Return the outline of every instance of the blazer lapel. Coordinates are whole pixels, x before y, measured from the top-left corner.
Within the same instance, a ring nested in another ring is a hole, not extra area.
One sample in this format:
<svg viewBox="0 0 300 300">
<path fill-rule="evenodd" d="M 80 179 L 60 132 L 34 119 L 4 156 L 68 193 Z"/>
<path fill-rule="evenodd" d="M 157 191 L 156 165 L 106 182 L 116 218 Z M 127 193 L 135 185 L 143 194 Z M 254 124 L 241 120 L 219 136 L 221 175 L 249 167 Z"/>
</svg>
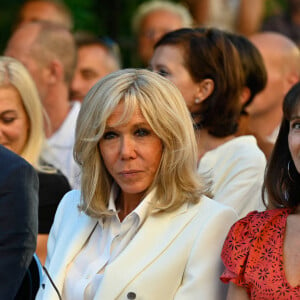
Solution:
<svg viewBox="0 0 300 300">
<path fill-rule="evenodd" d="M 65 275 L 66 269 L 68 265 L 82 248 L 97 224 L 97 220 L 89 217 L 81 212 L 80 218 L 77 218 L 75 222 L 70 225 L 62 236 L 63 241 L 60 242 L 59 246 L 56 251 L 62 255 L 56 255 L 56 260 L 51 262 L 49 270 L 50 275 L 52 276 L 59 291 L 62 292 L 64 279 Z M 74 235 L 74 229 L 75 228 L 76 232 Z"/>
<path fill-rule="evenodd" d="M 157 215 L 150 215 L 137 233 L 133 239 L 120 255 L 110 264 L 106 268 L 102 283 L 96 294 L 95 299 L 117 299 L 126 286 L 141 272 L 149 265 L 169 246 L 191 221 L 197 212 L 196 208 L 187 209 L 189 204 L 184 204 L 176 211 L 169 213 L 161 213 Z"/>
</svg>

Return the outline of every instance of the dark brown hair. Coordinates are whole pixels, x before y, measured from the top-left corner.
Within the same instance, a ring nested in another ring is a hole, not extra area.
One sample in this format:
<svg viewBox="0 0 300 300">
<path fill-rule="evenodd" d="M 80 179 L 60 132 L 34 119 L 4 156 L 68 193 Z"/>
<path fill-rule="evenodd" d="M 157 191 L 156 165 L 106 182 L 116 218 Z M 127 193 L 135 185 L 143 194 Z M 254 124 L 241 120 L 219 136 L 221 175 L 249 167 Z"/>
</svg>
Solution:
<svg viewBox="0 0 300 300">
<path fill-rule="evenodd" d="M 188 71 L 195 82 L 200 82 L 205 79 L 211 79 L 214 83 L 214 89 L 211 95 L 203 101 L 200 109 L 197 115 L 201 119 L 198 123 L 199 127 L 207 129 L 210 134 L 217 137 L 226 137 L 236 132 L 241 109 L 240 96 L 244 82 L 243 72 L 241 62 L 237 51 L 224 32 L 220 30 L 212 28 L 198 28 L 194 29 L 188 28 L 184 28 L 166 34 L 156 43 L 155 48 L 164 45 L 175 45 L 183 48 L 185 66 Z"/>
<path fill-rule="evenodd" d="M 227 35 L 230 40 L 234 45 L 239 53 L 242 64 L 243 69 L 245 78 L 245 86 L 249 88 L 250 92 L 250 96 L 246 103 L 243 106 L 243 113 L 247 114 L 244 110 L 253 100 L 254 97 L 265 88 L 267 81 L 267 73 L 265 65 L 262 57 L 259 51 L 255 45 L 246 37 L 242 35 L 231 33 L 227 33 Z"/>
<path fill-rule="evenodd" d="M 288 138 L 291 118 L 295 110 L 300 104 L 300 83 L 298 83 L 292 87 L 284 99 L 283 108 L 283 120 L 282 120 L 278 136 L 270 159 L 266 171 L 263 189 L 263 198 L 265 205 L 274 208 L 284 207 L 295 208 L 300 204 L 300 175 L 296 169 L 289 149 Z M 267 193 L 267 199 L 265 198 Z"/>
</svg>

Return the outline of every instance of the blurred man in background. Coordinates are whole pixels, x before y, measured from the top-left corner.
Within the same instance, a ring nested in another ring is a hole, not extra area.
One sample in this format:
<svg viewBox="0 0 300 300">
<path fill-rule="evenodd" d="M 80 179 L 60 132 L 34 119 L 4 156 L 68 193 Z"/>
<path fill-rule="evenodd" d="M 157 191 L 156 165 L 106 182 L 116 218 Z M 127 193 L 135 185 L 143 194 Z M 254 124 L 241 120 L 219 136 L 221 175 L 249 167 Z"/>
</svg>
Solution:
<svg viewBox="0 0 300 300">
<path fill-rule="evenodd" d="M 155 44 L 165 33 L 184 27 L 191 27 L 193 22 L 192 18 L 187 8 L 181 4 L 165 1 L 150 1 L 141 4 L 134 15 L 132 25 L 133 31 L 137 38 L 137 53 L 141 66 L 147 67 L 153 54 Z"/>
<path fill-rule="evenodd" d="M 114 41 L 107 37 L 99 38 L 91 34 L 83 32 L 79 33 L 75 34 L 75 38 L 77 47 L 77 64 L 71 86 L 71 100 L 77 100 L 82 101 L 90 89 L 98 80 L 112 72 L 121 69 L 121 59 L 119 46 Z"/>
<path fill-rule="evenodd" d="M 267 84 L 264 90 L 256 95 L 251 103 L 246 109 L 249 115 L 249 130 L 258 136 L 274 144 L 277 137 L 282 116 L 282 105 L 284 97 L 291 87 L 300 80 L 300 51 L 296 44 L 293 41 L 281 34 L 272 32 L 261 32 L 250 36 L 250 40 L 258 49 L 262 55 L 267 72 Z"/>
<path fill-rule="evenodd" d="M 54 23 L 65 27 L 70 30 L 73 28 L 73 18 L 71 12 L 67 6 L 65 5 L 63 1 L 57 0 L 26 0 L 23 4 L 19 10 L 15 26 L 16 28 L 21 25 L 33 21 L 45 21 Z"/>
</svg>

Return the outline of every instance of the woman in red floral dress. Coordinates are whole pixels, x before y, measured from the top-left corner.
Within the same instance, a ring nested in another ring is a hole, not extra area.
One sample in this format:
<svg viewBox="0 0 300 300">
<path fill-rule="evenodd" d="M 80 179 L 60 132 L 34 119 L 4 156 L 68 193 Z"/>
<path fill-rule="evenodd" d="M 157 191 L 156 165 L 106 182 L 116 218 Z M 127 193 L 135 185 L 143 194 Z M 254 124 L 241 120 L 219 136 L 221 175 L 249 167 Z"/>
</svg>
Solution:
<svg viewBox="0 0 300 300">
<path fill-rule="evenodd" d="M 272 299 L 276 300 L 291 299 L 300 299 L 300 83 L 297 83 L 289 92 L 285 98 L 283 106 L 284 115 L 277 140 L 267 168 L 264 186 L 264 193 L 267 197 L 269 209 L 264 212 L 252 212 L 232 226 L 223 247 L 222 259 L 226 269 L 220 279 L 226 283 L 230 282 L 227 300 L 262 299 Z"/>
</svg>

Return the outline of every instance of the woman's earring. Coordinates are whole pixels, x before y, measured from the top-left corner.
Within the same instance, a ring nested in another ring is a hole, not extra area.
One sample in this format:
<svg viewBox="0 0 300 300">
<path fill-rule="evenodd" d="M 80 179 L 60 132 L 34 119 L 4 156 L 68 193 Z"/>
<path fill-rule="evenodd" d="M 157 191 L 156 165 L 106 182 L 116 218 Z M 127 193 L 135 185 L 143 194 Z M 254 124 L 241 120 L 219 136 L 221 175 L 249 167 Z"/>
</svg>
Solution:
<svg viewBox="0 0 300 300">
<path fill-rule="evenodd" d="M 295 182 L 290 173 L 290 167 L 291 161 L 290 159 L 287 166 L 287 170 L 289 178 L 292 182 Z"/>
<path fill-rule="evenodd" d="M 202 101 L 198 98 L 195 99 L 195 104 L 198 104 Z"/>
</svg>

